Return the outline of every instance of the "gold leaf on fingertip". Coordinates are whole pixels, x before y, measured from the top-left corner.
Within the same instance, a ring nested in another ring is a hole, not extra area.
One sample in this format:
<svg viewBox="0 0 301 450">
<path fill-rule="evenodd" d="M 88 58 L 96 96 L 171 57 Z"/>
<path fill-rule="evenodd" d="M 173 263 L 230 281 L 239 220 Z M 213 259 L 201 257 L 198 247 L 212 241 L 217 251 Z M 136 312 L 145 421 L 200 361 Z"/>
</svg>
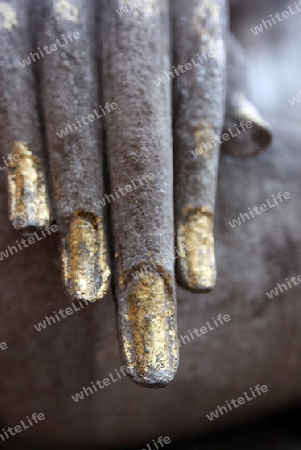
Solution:
<svg viewBox="0 0 301 450">
<path fill-rule="evenodd" d="M 199 291 L 208 291 L 213 289 L 215 284 L 216 274 L 214 246 L 214 217 L 211 207 L 201 207 L 199 208 L 187 208 L 181 216 L 177 231 L 177 240 L 179 251 L 179 258 L 177 264 L 177 270 L 179 277 L 180 284 L 188 289 Z"/>
<path fill-rule="evenodd" d="M 123 356 L 127 371 L 133 381 L 142 386 L 157 388 L 166 386 L 173 380 L 178 364 L 178 352 L 176 322 L 176 309 L 174 295 L 167 277 L 156 272 L 151 272 L 141 275 L 138 280 L 131 280 L 126 287 L 124 301 L 125 308 L 121 314 L 122 318 L 119 322 L 119 331 Z"/>
<path fill-rule="evenodd" d="M 82 211 L 73 213 L 70 225 L 69 235 L 63 241 L 63 245 L 61 257 L 62 261 L 64 282 L 69 295 L 73 299 L 93 302 L 104 297 L 109 287 L 109 281 L 111 272 L 107 262 L 107 250 L 106 239 L 102 221 L 95 213 Z"/>
<path fill-rule="evenodd" d="M 47 196 L 45 179 L 40 160 L 30 152 L 27 142 L 15 142 L 12 152 L 9 159 L 8 184 L 9 217 L 15 229 L 27 231 L 33 228 L 43 227 L 49 224 L 50 216 L 49 202 Z"/>
</svg>

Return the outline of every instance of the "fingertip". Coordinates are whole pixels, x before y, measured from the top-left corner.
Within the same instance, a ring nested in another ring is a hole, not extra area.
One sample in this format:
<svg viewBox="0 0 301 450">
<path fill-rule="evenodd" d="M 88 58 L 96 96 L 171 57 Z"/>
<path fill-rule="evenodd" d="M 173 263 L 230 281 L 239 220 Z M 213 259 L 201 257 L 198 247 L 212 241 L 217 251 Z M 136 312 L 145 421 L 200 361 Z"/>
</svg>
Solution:
<svg viewBox="0 0 301 450">
<path fill-rule="evenodd" d="M 108 255 L 107 251 L 106 238 L 102 221 L 99 216 L 94 213 L 79 211 L 74 213 L 70 221 L 69 233 L 62 240 L 62 245 L 61 254 L 63 277 L 65 288 L 69 297 L 73 300 L 83 300 L 93 302 L 103 298 L 109 289 L 111 272 L 108 262 Z"/>
<path fill-rule="evenodd" d="M 18 141 L 14 143 L 11 156 L 9 160 L 8 177 L 8 191 L 9 217 L 14 228 L 19 231 L 29 234 L 37 229 L 47 226 L 50 222 L 50 209 L 44 173 L 42 168 L 42 164 L 37 156 L 34 156 L 27 143 Z"/>
<path fill-rule="evenodd" d="M 177 240 L 179 252 L 177 263 L 177 280 L 179 285 L 185 289 L 197 292 L 209 292 L 214 288 L 216 279 L 216 270 L 214 244 L 214 217 L 211 207 L 200 207 L 198 208 L 188 208 L 182 212 L 182 216 L 179 219 L 177 231 Z"/>
<path fill-rule="evenodd" d="M 135 383 L 148 388 L 163 388 L 173 380 L 178 367 L 179 353 L 177 341 L 175 301 L 173 291 L 166 277 L 152 270 L 133 281 L 129 281 L 124 291 L 124 298 L 119 300 L 119 330 L 121 354 L 126 367 L 127 374 Z"/>
<path fill-rule="evenodd" d="M 269 124 L 265 121 L 260 113 L 251 100 L 248 99 L 246 95 L 240 92 L 233 93 L 233 100 L 232 98 L 234 112 L 233 123 L 235 123 L 240 130 L 240 134 L 238 135 L 238 139 L 235 138 L 223 143 L 227 152 L 234 156 L 243 157 L 253 156 L 262 151 L 272 142 L 272 130 Z"/>
</svg>

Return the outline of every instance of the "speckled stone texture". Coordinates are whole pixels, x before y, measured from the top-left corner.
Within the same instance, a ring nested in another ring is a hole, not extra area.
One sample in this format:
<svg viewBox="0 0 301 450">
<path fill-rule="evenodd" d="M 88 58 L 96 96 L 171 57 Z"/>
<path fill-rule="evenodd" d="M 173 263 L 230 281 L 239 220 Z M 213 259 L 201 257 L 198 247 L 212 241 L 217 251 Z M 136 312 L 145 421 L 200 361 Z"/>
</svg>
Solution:
<svg viewBox="0 0 301 450">
<path fill-rule="evenodd" d="M 175 77 L 173 93 L 175 168 L 175 207 L 178 220 L 187 206 L 197 207 L 201 206 L 210 207 L 214 212 L 219 155 L 219 145 L 217 139 L 221 133 L 224 120 L 226 88 L 226 34 L 228 27 L 228 19 L 227 2 L 223 0 L 207 1 L 200 2 L 193 0 L 192 6 L 184 0 L 176 0 L 173 4 L 173 37 L 174 63 L 176 67 L 180 64 L 191 63 L 192 69 Z M 199 148 L 202 156 L 195 157 L 191 152 Z M 202 144 L 207 145 L 208 151 L 205 150 Z"/>
<path fill-rule="evenodd" d="M 178 363 L 176 340 L 176 314 L 174 268 L 173 199 L 173 160 L 172 137 L 171 83 L 156 86 L 157 77 L 170 68 L 169 3 L 165 0 L 152 0 L 146 8 L 142 5 L 120 17 L 116 11 L 124 2 L 113 0 L 105 0 L 103 11 L 104 22 L 103 39 L 104 46 L 103 59 L 105 63 L 103 67 L 104 93 L 105 101 L 114 101 L 119 105 L 114 115 L 106 116 L 108 158 L 111 190 L 134 183 L 138 187 L 111 204 L 111 217 L 114 245 L 114 271 L 118 326 L 122 358 L 135 381 L 153 386 L 165 385 L 172 379 Z M 132 275 L 143 266 L 153 263 L 155 267 L 142 282 L 149 285 L 146 289 L 138 281 L 137 298 L 133 294 L 136 290 Z M 139 187 L 139 180 L 146 174 L 153 174 L 155 178 Z M 153 286 L 164 279 L 164 284 L 160 291 Z M 143 302 L 148 308 L 147 312 L 142 306 Z M 159 296 L 165 298 L 160 304 Z"/>
<path fill-rule="evenodd" d="M 93 204 L 103 197 L 102 141 L 99 136 L 102 123 L 100 118 L 91 123 L 78 125 L 79 118 L 93 114 L 94 109 L 101 115 L 98 98 L 97 63 L 97 52 L 94 27 L 92 18 L 95 16 L 94 3 L 90 1 L 74 0 L 67 2 L 67 6 L 57 9 L 60 4 L 59 0 L 43 0 L 37 4 L 36 18 L 38 29 L 38 41 L 40 46 L 56 44 L 58 49 L 45 57 L 39 62 L 39 71 L 41 82 L 42 101 L 45 114 L 46 131 L 54 196 L 56 201 L 56 209 L 60 230 L 63 235 L 68 232 L 71 214 L 78 210 L 93 211 L 101 216 L 102 208 L 98 209 Z M 68 32 L 79 33 L 79 38 L 69 41 L 68 46 L 63 38 Z M 67 127 L 68 135 L 60 138 L 57 134 Z M 68 12 L 78 11 L 73 20 L 68 20 Z M 75 124 L 78 130 L 70 124 Z"/>
<path fill-rule="evenodd" d="M 182 347 L 180 367 L 173 384 L 157 392 L 140 388 L 125 378 L 76 403 L 70 397 L 92 381 L 101 380 L 121 367 L 117 343 L 113 301 L 109 295 L 104 302 L 87 307 L 37 333 L 33 326 L 55 311 L 69 306 L 60 284 L 57 237 L 50 236 L 0 263 L 1 301 L 0 328 L 0 342 L 6 341 L 8 348 L 4 351 L 0 350 L 1 366 L 0 379 L 0 415 L 6 426 L 13 426 L 34 411 L 45 413 L 45 420 L 19 435 L 19 439 L 32 439 L 44 446 L 70 443 L 88 448 L 91 443 L 106 450 L 115 446 L 140 446 L 160 436 L 170 436 L 172 441 L 250 418 L 254 418 L 287 405 L 297 403 L 301 398 L 300 375 L 301 366 L 300 287 L 297 286 L 270 300 L 265 293 L 289 277 L 301 274 L 300 198 L 301 192 L 299 166 L 301 133 L 294 123 L 273 120 L 271 124 L 276 131 L 273 147 L 254 159 L 240 161 L 224 155 L 221 160 L 217 205 L 216 230 L 218 282 L 215 291 L 209 294 L 190 294 L 178 289 L 178 308 L 179 334 L 183 335 L 221 313 L 231 315 L 231 321 Z M 205 416 L 228 399 L 240 397 L 241 393 L 258 383 L 265 384 L 270 388 L 268 393 L 211 423 Z M 289 191 L 292 197 L 288 201 L 233 229 L 227 223 L 249 207 L 260 204 L 277 191 Z M 5 178 L 1 176 L 0 250 L 12 245 L 19 236 L 13 232 L 7 220 L 6 200 L 3 190 Z"/>
<path fill-rule="evenodd" d="M 168 22 L 168 2 L 164 0 L 151 1 L 150 16 L 141 14 L 141 19 L 135 15 L 135 10 L 120 18 L 115 10 L 122 5 L 121 1 L 104 0 L 104 6 L 104 68 L 104 93 L 106 101 L 115 101 L 119 104 L 114 116 L 106 117 L 109 165 L 111 176 L 111 188 L 124 187 L 133 180 L 139 185 L 137 178 L 145 173 L 152 173 L 157 177 L 140 188 L 128 193 L 125 200 L 121 199 L 112 204 L 112 227 L 116 229 L 114 234 L 116 255 L 115 262 L 118 273 L 122 275 L 127 274 L 133 267 L 166 257 L 167 262 L 165 269 L 172 273 L 173 237 L 173 167 L 171 111 L 171 82 L 156 88 L 155 82 L 159 75 L 170 68 L 170 60 Z"/>
<path fill-rule="evenodd" d="M 0 89 L 1 93 L 0 106 L 0 119 L 1 123 L 0 132 L 0 142 L 1 156 L 6 156 L 12 152 L 12 145 L 14 141 L 26 141 L 35 155 L 42 159 L 44 155 L 44 149 L 42 143 L 40 124 L 38 113 L 37 84 L 35 76 L 35 68 L 33 62 L 30 66 L 23 67 L 19 63 L 22 59 L 27 57 L 32 49 L 32 38 L 30 34 L 29 19 L 28 15 L 29 7 L 29 1 L 11 0 L 5 3 L 7 8 L 11 7 L 14 12 L 18 11 L 15 17 L 18 25 L 13 28 L 14 32 L 13 35 L 10 29 L 0 27 L 0 37 L 1 41 L 0 58 Z"/>
</svg>

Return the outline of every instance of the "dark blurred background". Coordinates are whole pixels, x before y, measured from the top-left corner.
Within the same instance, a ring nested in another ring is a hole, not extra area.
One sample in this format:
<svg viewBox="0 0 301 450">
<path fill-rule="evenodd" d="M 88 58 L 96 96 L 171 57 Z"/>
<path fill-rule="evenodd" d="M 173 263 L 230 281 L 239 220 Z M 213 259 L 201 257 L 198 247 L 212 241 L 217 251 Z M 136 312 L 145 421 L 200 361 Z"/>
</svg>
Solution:
<svg viewBox="0 0 301 450">
<path fill-rule="evenodd" d="M 249 76 L 252 98 L 263 116 L 268 120 L 274 118 L 279 119 L 284 123 L 289 122 L 299 128 L 301 116 L 301 102 L 293 107 L 288 100 L 297 96 L 301 88 L 301 53 L 300 49 L 301 37 L 301 12 L 290 17 L 256 35 L 250 30 L 277 13 L 281 13 L 290 6 L 295 9 L 294 0 L 232 0 L 231 5 L 231 29 L 246 49 L 249 61 Z M 280 412 L 275 411 L 274 415 L 242 425 L 203 436 L 191 436 L 191 440 L 183 442 L 169 444 L 165 448 L 172 450 L 197 450 L 201 449 L 212 450 L 222 449 L 226 450 L 249 449 L 297 450 L 301 448 L 300 421 L 300 407 Z M 30 445 L 26 447 L 16 438 L 7 444 L 2 444 L 3 448 L 30 450 L 37 448 Z M 137 449 L 145 448 L 146 442 L 140 445 Z"/>
<path fill-rule="evenodd" d="M 243 45 L 248 56 L 249 81 L 251 90 L 251 97 L 263 116 L 269 120 L 275 118 L 294 123 L 299 128 L 301 124 L 301 102 L 292 106 L 288 100 L 298 96 L 301 86 L 301 12 L 291 16 L 281 22 L 269 27 L 256 35 L 252 33 L 251 29 L 278 13 L 289 10 L 289 5 L 295 13 L 296 7 L 293 0 L 232 0 L 230 12 L 231 22 L 231 30 Z M 264 450 L 268 449 L 279 450 L 301 450 L 301 407 L 276 413 L 263 420 L 253 421 L 245 425 L 232 428 L 193 439 L 189 442 L 183 442 L 167 446 L 171 450 L 234 450 L 238 449 L 251 450 Z"/>
<path fill-rule="evenodd" d="M 276 25 L 269 27 L 255 36 L 250 29 L 262 24 L 262 20 L 271 19 L 270 15 L 280 14 L 284 11 L 289 11 L 289 5 L 293 12 L 297 11 L 294 0 L 232 0 L 231 5 L 231 29 L 241 42 L 246 50 L 249 57 L 249 78 L 252 94 L 252 98 L 263 115 L 286 119 L 301 120 L 301 103 L 291 106 L 287 99 L 297 96 L 301 88 L 301 57 L 300 53 L 301 31 L 301 12 L 293 15 L 279 23 L 276 18 Z"/>
</svg>

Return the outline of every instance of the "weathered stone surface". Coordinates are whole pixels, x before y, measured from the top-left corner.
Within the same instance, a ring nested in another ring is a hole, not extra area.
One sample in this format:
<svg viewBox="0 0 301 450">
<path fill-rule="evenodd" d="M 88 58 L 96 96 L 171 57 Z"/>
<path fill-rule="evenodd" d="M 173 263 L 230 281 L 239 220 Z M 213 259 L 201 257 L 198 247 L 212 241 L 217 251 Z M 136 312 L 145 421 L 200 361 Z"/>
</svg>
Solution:
<svg viewBox="0 0 301 450">
<path fill-rule="evenodd" d="M 300 400 L 301 341 L 300 336 L 300 287 L 296 286 L 271 300 L 265 293 L 286 279 L 301 274 L 300 198 L 301 194 L 300 176 L 298 167 L 300 132 L 293 122 L 270 121 L 276 132 L 273 146 L 255 159 L 242 161 L 222 156 L 217 201 L 216 237 L 217 247 L 218 279 L 215 291 L 206 295 L 191 294 L 178 289 L 179 336 L 200 327 L 220 313 L 230 315 L 232 321 L 182 347 L 179 371 L 172 385 L 156 392 L 140 388 L 125 378 L 76 403 L 70 397 L 90 385 L 91 381 L 101 380 L 120 368 L 115 326 L 114 307 L 110 295 L 101 303 L 89 306 L 39 332 L 33 326 L 55 311 L 70 306 L 61 289 L 59 267 L 58 242 L 55 237 L 49 237 L 0 262 L 1 297 L 0 342 L 5 341 L 9 347 L 4 351 L 0 350 L 1 365 L 0 384 L 1 395 L 0 415 L 7 426 L 13 426 L 34 411 L 45 413 L 46 420 L 28 430 L 19 437 L 50 443 L 94 444 L 107 449 L 114 445 L 130 445 L 146 443 L 161 435 L 175 439 L 260 415 Z M 259 383 L 267 385 L 270 392 L 211 423 L 205 415 Z M 280 191 L 289 191 L 292 199 L 233 229 L 228 223 L 249 207 L 261 204 Z M 0 251 L 13 244 L 20 236 L 13 232 L 7 220 L 5 177 L 1 175 Z"/>
</svg>

